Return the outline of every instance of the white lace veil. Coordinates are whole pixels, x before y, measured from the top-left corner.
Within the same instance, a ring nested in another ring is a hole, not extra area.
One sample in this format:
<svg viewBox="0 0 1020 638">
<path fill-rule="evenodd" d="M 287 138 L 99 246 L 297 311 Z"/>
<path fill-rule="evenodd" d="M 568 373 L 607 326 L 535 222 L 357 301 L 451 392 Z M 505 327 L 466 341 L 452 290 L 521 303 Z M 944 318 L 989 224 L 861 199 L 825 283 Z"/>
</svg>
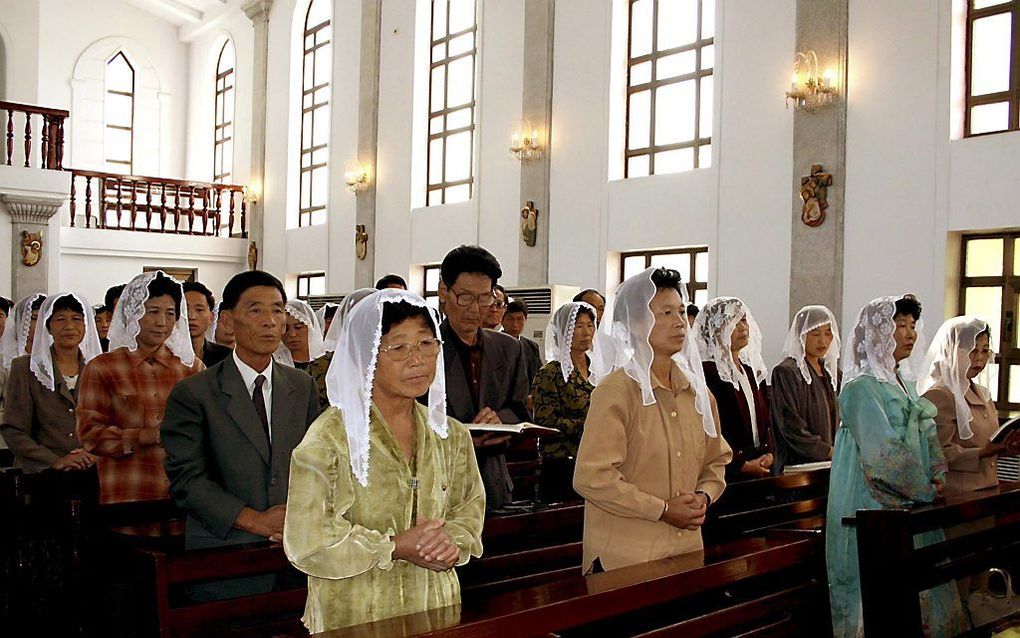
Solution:
<svg viewBox="0 0 1020 638">
<path fill-rule="evenodd" d="M 330 404 L 341 411 L 349 445 L 351 470 L 362 486 L 367 486 L 369 466 L 371 396 L 382 333 L 383 304 L 402 302 L 427 309 L 435 334 L 439 336 L 439 321 L 435 311 L 426 306 L 424 299 L 411 292 L 395 289 L 376 290 L 352 308 L 344 322 L 337 349 L 329 367 L 326 378 L 327 394 Z M 441 348 L 436 364 L 436 373 L 428 391 L 428 426 L 441 437 L 446 438 L 448 434 L 444 365 Z"/>
<path fill-rule="evenodd" d="M 215 337 L 217 326 L 219 319 L 220 307 L 221 301 L 217 301 L 212 311 L 212 320 L 204 336 L 205 340 L 209 342 L 215 342 Z"/>
<path fill-rule="evenodd" d="M 960 316 L 949 319 L 941 325 L 931 344 L 924 360 L 925 374 L 918 380 L 917 389 L 918 394 L 923 394 L 936 385 L 944 385 L 953 394 L 956 411 L 958 432 L 961 439 L 966 440 L 974 436 L 969 422 L 974 418 L 964 395 L 971 384 L 966 374 L 970 366 L 969 355 L 975 348 L 978 335 L 988 329 L 988 325 L 984 320 L 971 316 Z"/>
<path fill-rule="evenodd" d="M 314 312 L 320 329 L 324 333 L 327 331 L 326 326 L 326 313 L 330 307 L 338 307 L 338 304 L 331 302 L 325 302 L 319 309 Z"/>
<path fill-rule="evenodd" d="M 115 309 L 108 334 L 109 346 L 108 350 L 112 351 L 120 347 L 125 347 L 132 351 L 137 349 L 137 336 L 139 332 L 139 321 L 145 312 L 144 304 L 149 298 L 148 286 L 158 276 L 165 277 L 180 289 L 179 315 L 170 335 L 165 342 L 170 351 L 179 358 L 184 365 L 189 367 L 193 365 L 195 357 L 188 326 L 187 305 L 180 282 L 161 270 L 140 274 L 125 285 Z"/>
<path fill-rule="evenodd" d="M 590 376 L 590 381 L 594 386 L 616 369 L 621 368 L 640 385 L 643 405 L 655 404 L 650 369 L 654 354 L 648 340 L 655 320 L 648 305 L 657 290 L 650 276 L 658 269 L 652 266 L 626 280 L 617 290 L 611 304 L 607 304 L 606 310 L 595 337 Z M 711 397 L 705 381 L 699 353 L 690 330 L 688 329 L 682 350 L 672 358 L 691 384 L 696 394 L 695 407 L 702 417 L 703 429 L 711 438 L 718 435 L 711 405 Z M 689 302 L 685 290 L 681 294 L 685 307 Z"/>
<path fill-rule="evenodd" d="M 796 362 L 802 376 L 807 384 L 812 384 L 812 375 L 805 357 L 805 337 L 811 331 L 829 324 L 833 335 L 833 339 L 821 362 L 828 373 L 834 391 L 838 389 L 838 364 L 841 348 L 838 325 L 832 311 L 825 306 L 819 305 L 809 305 L 799 310 L 794 317 L 782 352 L 785 357 L 793 358 Z"/>
<path fill-rule="evenodd" d="M 895 344 L 895 303 L 904 295 L 875 298 L 863 307 L 844 347 L 843 360 L 844 384 L 862 375 L 868 375 L 887 383 L 897 384 L 896 375 L 897 364 L 894 358 Z M 923 339 L 923 322 L 918 319 L 915 329 L 917 336 L 911 355 L 899 363 L 903 378 L 914 381 L 918 378 L 925 354 Z"/>
<path fill-rule="evenodd" d="M 9 370 L 14 359 L 27 353 L 28 345 L 28 334 L 30 330 L 31 316 L 31 307 L 38 299 L 46 296 L 41 293 L 34 293 L 23 298 L 13 306 L 7 319 L 3 333 L 0 337 L 0 362 L 5 370 Z"/>
<path fill-rule="evenodd" d="M 731 383 L 735 389 L 741 389 L 736 375 L 740 373 L 732 357 L 730 347 L 732 334 L 741 318 L 746 317 L 749 331 L 748 344 L 738 352 L 740 361 L 751 368 L 754 376 L 754 384 L 759 385 L 768 378 L 768 370 L 762 357 L 762 337 L 760 329 L 752 314 L 743 301 L 734 297 L 717 297 L 707 302 L 697 316 L 694 327 L 700 352 L 703 360 L 714 361 L 721 380 Z"/>
<path fill-rule="evenodd" d="M 313 361 L 323 355 L 326 351 L 323 345 L 323 335 L 315 314 L 308 303 L 300 299 L 291 299 L 286 302 L 285 307 L 286 312 L 299 321 L 307 327 L 307 338 L 309 357 L 309 361 Z M 293 355 L 282 340 L 274 356 L 275 361 L 290 367 L 294 367 Z"/>
<path fill-rule="evenodd" d="M 556 361 L 560 363 L 563 379 L 567 381 L 574 368 L 573 361 L 571 357 L 571 346 L 578 313 L 582 308 L 588 310 L 593 318 L 597 316 L 594 307 L 584 302 L 569 302 L 559 307 L 552 316 L 548 324 L 545 334 L 545 357 L 547 361 Z"/>
<path fill-rule="evenodd" d="M 55 387 L 55 376 L 50 348 L 55 342 L 45 324 L 53 314 L 53 307 L 60 298 L 73 297 L 83 308 L 85 331 L 79 348 L 85 363 L 102 353 L 99 337 L 92 308 L 84 297 L 74 293 L 59 293 L 47 297 L 39 312 L 30 362 L 30 369 L 42 385 L 52 392 Z"/>
<path fill-rule="evenodd" d="M 336 350 L 342 328 L 343 325 L 352 308 L 359 302 L 369 295 L 377 291 L 375 288 L 362 288 L 354 291 L 345 296 L 339 305 L 329 329 L 325 334 L 324 343 L 324 349 L 330 353 Z"/>
</svg>

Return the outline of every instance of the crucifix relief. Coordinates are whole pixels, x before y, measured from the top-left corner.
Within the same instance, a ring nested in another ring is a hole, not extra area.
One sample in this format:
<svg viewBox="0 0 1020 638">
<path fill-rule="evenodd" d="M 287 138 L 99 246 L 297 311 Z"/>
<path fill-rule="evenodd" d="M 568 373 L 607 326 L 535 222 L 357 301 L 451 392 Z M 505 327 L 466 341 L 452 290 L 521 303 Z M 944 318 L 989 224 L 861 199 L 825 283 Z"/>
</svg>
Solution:
<svg viewBox="0 0 1020 638">
<path fill-rule="evenodd" d="M 820 164 L 814 164 L 811 168 L 811 175 L 801 178 L 800 195 L 803 202 L 801 219 L 804 224 L 811 227 L 818 227 L 825 221 L 826 211 L 828 207 L 827 196 L 827 188 L 833 184 L 833 178 L 831 174 L 824 172 Z"/>
</svg>

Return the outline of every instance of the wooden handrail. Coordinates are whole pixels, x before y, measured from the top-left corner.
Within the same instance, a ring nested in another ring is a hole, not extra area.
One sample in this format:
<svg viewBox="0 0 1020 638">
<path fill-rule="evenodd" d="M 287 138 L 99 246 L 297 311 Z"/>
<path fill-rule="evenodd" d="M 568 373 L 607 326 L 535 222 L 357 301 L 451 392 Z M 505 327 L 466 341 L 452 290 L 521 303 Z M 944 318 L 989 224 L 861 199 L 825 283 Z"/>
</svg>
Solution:
<svg viewBox="0 0 1020 638">
<path fill-rule="evenodd" d="M 0 110 L 11 110 L 20 112 L 66 118 L 70 116 L 69 110 L 57 109 L 0 100 Z"/>
<path fill-rule="evenodd" d="M 148 183 L 156 183 L 187 188 L 191 187 L 200 188 L 213 188 L 221 190 L 230 190 L 241 192 L 245 190 L 246 186 L 237 184 L 222 184 L 218 183 L 194 181 L 130 174 L 122 174 L 71 168 L 65 169 L 71 171 L 76 175 L 98 178 L 116 177 L 124 181 L 130 181 Z"/>
<path fill-rule="evenodd" d="M 6 111 L 5 126 L 4 165 L 12 166 L 15 144 L 14 113 L 23 113 L 25 121 L 24 128 L 24 167 L 31 168 L 33 152 L 32 135 L 32 124 L 33 116 L 41 117 L 39 153 L 40 157 L 39 168 L 51 170 L 63 170 L 62 162 L 64 151 L 64 124 L 69 115 L 69 111 L 6 101 L 0 101 L 0 110 Z"/>
</svg>

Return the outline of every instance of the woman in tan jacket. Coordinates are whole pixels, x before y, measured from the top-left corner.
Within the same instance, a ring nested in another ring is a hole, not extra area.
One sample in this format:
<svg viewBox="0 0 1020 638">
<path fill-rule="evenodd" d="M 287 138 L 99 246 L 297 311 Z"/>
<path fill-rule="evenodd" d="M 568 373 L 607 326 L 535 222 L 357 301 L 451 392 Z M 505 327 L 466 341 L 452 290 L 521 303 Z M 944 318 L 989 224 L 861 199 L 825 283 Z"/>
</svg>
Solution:
<svg viewBox="0 0 1020 638">
<path fill-rule="evenodd" d="M 949 467 L 945 495 L 954 495 L 997 486 L 997 455 L 1020 453 L 1020 432 L 1015 432 L 999 443 L 991 443 L 989 439 L 999 427 L 996 410 L 987 389 L 973 380 L 983 371 L 990 359 L 990 330 L 986 321 L 973 317 L 962 316 L 947 320 L 939 330 L 928 352 L 925 369 L 928 373 L 918 382 L 918 391 L 936 406 L 938 413 L 935 419 L 939 437 Z"/>
</svg>

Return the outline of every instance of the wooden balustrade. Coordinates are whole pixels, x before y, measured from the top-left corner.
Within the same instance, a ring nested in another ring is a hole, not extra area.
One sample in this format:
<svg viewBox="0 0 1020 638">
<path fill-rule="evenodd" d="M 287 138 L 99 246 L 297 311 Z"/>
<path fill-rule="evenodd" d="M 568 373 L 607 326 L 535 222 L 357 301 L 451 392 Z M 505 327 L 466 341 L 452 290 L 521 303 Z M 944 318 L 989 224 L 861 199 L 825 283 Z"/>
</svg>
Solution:
<svg viewBox="0 0 1020 638">
<path fill-rule="evenodd" d="M 247 237 L 247 204 L 244 185 L 198 182 L 70 169 L 72 174 L 70 197 L 70 226 L 92 228 L 176 234 L 227 237 Z M 84 218 L 83 224 L 76 218 L 80 212 Z"/>
<path fill-rule="evenodd" d="M 38 168 L 53 170 L 63 170 L 64 140 L 64 124 L 69 115 L 68 111 L 4 101 L 0 101 L 0 110 L 3 114 L 0 120 L 4 127 L 5 133 L 4 151 L 2 158 L 4 164 L 8 166 L 21 164 L 15 161 L 16 130 L 21 130 L 21 126 L 15 126 L 15 113 L 24 119 L 23 138 L 23 155 L 24 167 L 29 168 L 33 166 L 33 157 L 38 156 Z M 34 130 L 39 138 L 37 154 L 33 152 L 33 134 Z"/>
</svg>

